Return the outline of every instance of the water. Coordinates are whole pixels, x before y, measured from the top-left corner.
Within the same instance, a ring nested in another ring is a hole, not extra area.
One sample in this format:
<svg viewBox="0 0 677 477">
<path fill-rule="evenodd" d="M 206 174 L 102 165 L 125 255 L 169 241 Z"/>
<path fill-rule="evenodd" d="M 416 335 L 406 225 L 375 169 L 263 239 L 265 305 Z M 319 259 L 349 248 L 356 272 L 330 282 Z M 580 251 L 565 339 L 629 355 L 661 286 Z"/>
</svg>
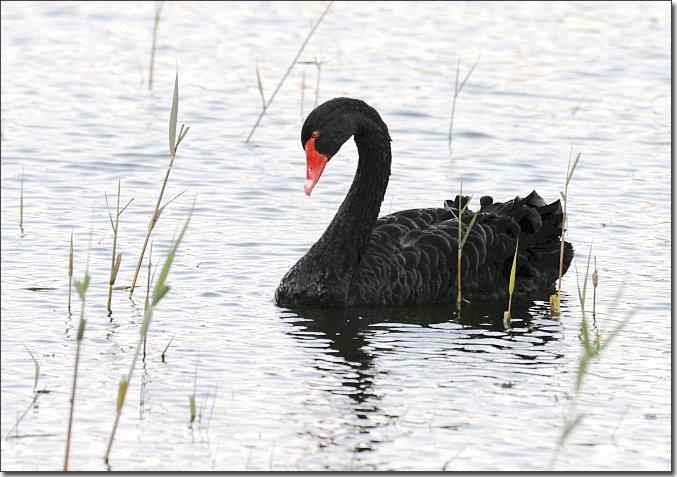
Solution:
<svg viewBox="0 0 677 477">
<path fill-rule="evenodd" d="M 92 274 L 76 404 L 71 469 L 105 470 L 103 455 L 113 421 L 118 378 L 128 369 L 142 314 L 144 288 L 130 301 L 124 291 L 114 293 L 112 317 L 104 311 L 112 237 L 104 200 L 122 179 L 122 197 L 136 199 L 121 219 L 119 246 L 123 256 L 118 284 L 129 284 L 167 161 L 167 121 L 175 69 L 180 68 L 180 121 L 191 126 L 169 181 L 168 198 L 187 188 L 188 192 L 168 208 L 154 235 L 154 256 L 163 256 L 197 195 L 192 222 L 169 279 L 172 289 L 156 312 L 148 340 L 148 358 L 137 368 L 112 454 L 111 470 L 368 470 L 541 470 L 549 467 L 572 399 L 576 368 L 582 349 L 578 336 L 581 318 L 573 270 L 565 279 L 561 320 L 552 319 L 542 301 L 518 305 L 513 329 L 507 332 L 496 318 L 502 310 L 476 311 L 460 320 L 446 308 L 299 313 L 275 307 L 271 299 L 281 276 L 322 233 L 347 191 L 356 166 L 356 147 L 348 142 L 328 168 L 310 200 L 303 193 L 305 159 L 300 143 L 302 66 L 294 70 L 248 146 L 243 141 L 260 111 L 254 65 L 260 65 L 265 93 L 269 97 L 323 4 L 166 4 L 159 27 L 154 90 L 145 87 L 154 4 L 6 3 L 2 3 L 2 235 L 2 470 L 58 470 L 62 466 L 77 317 L 66 314 L 68 237 L 72 229 L 76 240 L 76 278 L 84 274 L 90 223 L 93 229 L 90 268 Z M 597 323 L 603 338 L 635 309 L 627 326 L 587 375 L 576 409 L 586 415 L 557 457 L 556 468 L 574 470 L 670 470 L 670 109 L 670 4 L 473 4 L 335 4 L 302 59 L 323 58 L 319 100 L 343 95 L 363 98 L 380 111 L 393 137 L 393 172 L 381 213 L 442 203 L 457 192 L 461 178 L 465 192 L 504 200 L 536 190 L 548 200 L 558 198 L 571 145 L 583 154 L 571 188 L 570 225 L 581 274 L 588 246 L 593 241 L 600 277 Z M 457 101 L 453 158 L 447 151 L 448 116 L 457 58 L 463 75 L 479 56 L 479 64 Z M 41 362 L 40 400 L 6 441 L 15 421 L 32 399 L 33 366 L 24 344 Z M 305 115 L 312 109 L 315 92 L 315 68 L 306 65 Z M 188 398 L 193 391 L 197 366 L 196 395 L 203 419 L 190 428 Z M 25 172 L 24 237 L 18 227 L 19 178 Z M 628 285 L 609 313 L 615 293 L 623 281 Z M 164 364 L 159 356 L 172 338 Z M 39 293 L 26 287 L 54 288 Z"/>
</svg>

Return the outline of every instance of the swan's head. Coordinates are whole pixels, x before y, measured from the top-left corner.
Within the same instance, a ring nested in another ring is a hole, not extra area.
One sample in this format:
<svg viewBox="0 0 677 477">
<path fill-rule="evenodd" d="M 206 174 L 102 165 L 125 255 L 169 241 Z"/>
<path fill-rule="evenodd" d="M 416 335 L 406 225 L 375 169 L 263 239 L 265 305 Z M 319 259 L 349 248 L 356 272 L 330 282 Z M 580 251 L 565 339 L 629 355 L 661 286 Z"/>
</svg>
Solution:
<svg viewBox="0 0 677 477">
<path fill-rule="evenodd" d="M 349 98 L 335 98 L 320 105 L 309 114 L 303 126 L 301 136 L 301 142 L 306 154 L 307 164 L 304 191 L 309 196 L 319 180 L 326 165 L 348 139 L 357 132 L 357 127 L 361 117 L 360 112 L 366 108 L 372 109 L 362 101 Z"/>
</svg>

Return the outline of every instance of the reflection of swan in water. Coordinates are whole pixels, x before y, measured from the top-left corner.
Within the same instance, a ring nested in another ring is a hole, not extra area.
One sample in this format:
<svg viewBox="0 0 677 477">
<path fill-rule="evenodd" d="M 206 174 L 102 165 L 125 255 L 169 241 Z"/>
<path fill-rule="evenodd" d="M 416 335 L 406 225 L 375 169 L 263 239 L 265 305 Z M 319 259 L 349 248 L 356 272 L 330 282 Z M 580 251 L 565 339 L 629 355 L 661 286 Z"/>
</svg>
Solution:
<svg viewBox="0 0 677 477">
<path fill-rule="evenodd" d="M 290 318 L 288 334 L 296 339 L 300 346 L 313 351 L 313 368 L 329 377 L 321 388 L 334 396 L 348 397 L 353 414 L 338 432 L 342 438 L 308 429 L 312 438 L 320 442 L 320 447 L 349 447 L 358 452 L 368 451 L 383 441 L 383 428 L 397 421 L 406 413 L 406 401 L 397 409 L 392 409 L 392 402 L 384 409 L 382 398 L 384 391 L 378 384 L 386 381 L 397 386 L 382 365 L 413 360 L 423 368 L 440 370 L 438 386 L 444 387 L 452 381 L 473 380 L 498 380 L 497 375 L 510 375 L 521 370 L 531 373 L 548 373 L 542 368 L 546 360 L 551 363 L 561 356 L 547 344 L 559 339 L 560 327 L 558 322 L 547 318 L 547 306 L 519 300 L 513 303 L 513 330 L 506 332 L 499 318 L 504 311 L 494 305 L 466 305 L 459 320 L 453 306 L 444 305 L 380 308 L 334 308 L 296 307 L 283 314 Z M 477 370 L 479 361 L 484 360 L 495 368 L 482 377 L 447 375 L 450 367 L 461 370 L 470 363 Z M 374 428 L 382 429 L 378 438 L 372 440 Z M 415 386 L 415 382 L 401 382 L 402 386 Z M 318 347 L 320 342 L 329 346 Z"/>
</svg>

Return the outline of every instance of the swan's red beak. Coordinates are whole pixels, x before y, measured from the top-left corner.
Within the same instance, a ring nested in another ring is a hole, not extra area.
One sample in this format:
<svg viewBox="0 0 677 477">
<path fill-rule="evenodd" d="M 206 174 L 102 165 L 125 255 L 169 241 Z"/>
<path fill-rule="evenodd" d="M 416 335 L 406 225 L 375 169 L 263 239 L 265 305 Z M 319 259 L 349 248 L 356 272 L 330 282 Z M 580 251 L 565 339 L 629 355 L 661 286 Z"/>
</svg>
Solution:
<svg viewBox="0 0 677 477">
<path fill-rule="evenodd" d="M 312 137 L 306 142 L 305 147 L 307 162 L 307 167 L 306 180 L 304 186 L 304 193 L 309 196 L 317 183 L 328 161 L 328 158 L 320 153 L 315 149 L 315 137 Z"/>
</svg>

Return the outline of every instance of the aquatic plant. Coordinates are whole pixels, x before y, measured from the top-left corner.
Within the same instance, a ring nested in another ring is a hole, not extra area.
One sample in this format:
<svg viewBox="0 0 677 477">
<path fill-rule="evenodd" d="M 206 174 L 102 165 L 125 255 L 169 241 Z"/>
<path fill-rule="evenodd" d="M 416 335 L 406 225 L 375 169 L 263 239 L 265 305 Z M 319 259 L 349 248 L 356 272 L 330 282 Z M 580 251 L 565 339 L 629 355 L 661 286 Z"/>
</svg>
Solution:
<svg viewBox="0 0 677 477">
<path fill-rule="evenodd" d="M 194 378 L 193 388 L 192 393 L 189 397 L 190 424 L 192 425 L 196 418 L 197 413 L 196 406 L 196 391 L 197 383 L 198 367 L 198 363 L 196 363 Z"/>
<path fill-rule="evenodd" d="M 150 306 L 150 298 L 151 278 L 152 256 L 153 242 L 151 242 L 148 259 L 148 265 L 147 282 L 146 293 L 144 303 L 144 315 L 147 313 Z M 144 337 L 143 348 L 143 358 L 145 361 L 146 355 L 146 347 L 147 337 Z"/>
<path fill-rule="evenodd" d="M 166 361 L 166 353 L 174 339 L 174 337 L 171 337 L 164 349 L 161 355 L 161 359 L 164 364 Z"/>
<path fill-rule="evenodd" d="M 463 227 L 464 225 L 462 220 L 463 214 L 469 206 L 472 196 L 468 197 L 466 203 L 462 207 L 462 181 L 458 198 L 458 215 L 454 214 L 453 207 L 451 210 L 453 216 L 457 219 L 458 227 L 457 250 L 457 275 L 456 279 L 457 297 L 456 302 L 457 310 L 460 312 L 462 301 L 462 251 L 477 218 L 477 214 L 473 214 L 471 219 L 466 228 L 465 234 L 463 234 Z"/>
<path fill-rule="evenodd" d="M 313 60 L 305 61 L 299 61 L 298 64 L 307 65 L 314 65 L 316 69 L 316 75 L 315 94 L 314 107 L 317 107 L 319 100 L 319 94 L 321 71 L 321 67 L 324 62 L 320 60 L 318 60 L 316 56 Z"/>
<path fill-rule="evenodd" d="M 22 169 L 22 173 L 20 179 L 20 193 L 19 216 L 19 224 L 22 237 L 24 233 L 23 223 L 24 207 L 24 173 Z"/>
<path fill-rule="evenodd" d="M 32 399 L 28 405 L 17 419 L 15 423 L 11 429 L 7 432 L 6 439 L 7 439 L 11 436 L 13 432 L 18 431 L 18 427 L 20 423 L 25 417 L 27 414 L 36 404 L 40 394 L 37 389 L 38 384 L 40 375 L 40 365 L 34 355 L 28 347 L 24 345 L 24 347 L 30 356 L 33 362 L 34 366 L 34 374 L 32 395 Z"/>
<path fill-rule="evenodd" d="M 458 59 L 455 79 L 455 86 L 454 93 L 452 98 L 452 102 L 448 135 L 448 146 L 450 153 L 452 149 L 452 140 L 454 120 L 457 99 L 466 83 L 469 78 L 473 72 L 479 62 L 480 58 L 478 57 L 476 61 L 472 66 L 460 84 L 459 85 L 460 63 L 461 62 L 460 58 Z"/>
<path fill-rule="evenodd" d="M 550 307 L 552 315 L 558 315 L 560 312 L 560 301 L 564 263 L 564 251 L 565 239 L 568 228 L 568 216 L 567 212 L 568 196 L 568 188 L 581 155 L 580 151 L 578 154 L 572 165 L 571 160 L 571 150 L 565 178 L 565 183 L 564 192 L 560 192 L 562 203 L 563 214 L 562 219 L 562 226 L 559 264 L 558 285 L 554 294 L 550 296 Z"/>
<path fill-rule="evenodd" d="M 114 220 L 110 212 L 107 194 L 105 194 L 106 206 L 113 231 L 113 240 L 112 249 L 111 268 L 109 282 L 107 304 L 107 308 L 109 315 L 112 313 L 112 309 L 111 305 L 113 288 L 118 274 L 122 258 L 122 254 L 117 254 L 117 250 L 118 234 L 120 217 L 130 204 L 133 202 L 134 198 L 130 199 L 128 203 L 120 210 L 120 180 L 118 180 L 117 197 L 116 211 Z"/>
<path fill-rule="evenodd" d="M 577 269 L 576 272 L 577 288 L 581 313 L 581 321 L 579 337 L 582 347 L 581 355 L 577 365 L 574 388 L 574 394 L 551 460 L 550 468 L 554 467 L 558 457 L 567 440 L 573 432 L 583 421 L 585 414 L 577 412 L 577 403 L 585 378 L 589 373 L 589 368 L 592 362 L 599 359 L 602 353 L 619 334 L 635 312 L 634 308 L 630 310 L 607 336 L 603 341 L 599 336 L 593 337 L 593 333 L 588 323 L 585 309 L 592 245 L 590 247 L 582 288 L 579 282 Z M 618 304 L 623 294 L 624 284 L 622 284 L 611 302 L 614 307 Z M 612 315 L 613 311 L 609 309 L 608 316 Z"/>
<path fill-rule="evenodd" d="M 67 431 L 64 464 L 63 470 L 68 472 L 74 410 L 80 357 L 81 345 L 83 338 L 86 325 L 85 315 L 86 295 L 90 284 L 89 263 L 89 255 L 91 248 L 91 241 L 92 233 L 90 229 L 86 270 L 82 281 L 75 281 L 75 287 L 81 302 L 80 317 L 77 330 L 76 339 L 76 348 L 73 377 L 70 401 L 70 407 Z"/>
<path fill-rule="evenodd" d="M 503 321 L 505 328 L 509 328 L 511 321 L 511 308 L 513 292 L 514 292 L 516 276 L 517 260 L 519 245 L 519 237 L 518 237 L 513 258 L 509 280 L 509 285 L 508 289 L 509 301 L 507 310 L 504 312 Z"/>
<path fill-rule="evenodd" d="M 175 196 L 162 206 L 162 201 L 168 180 L 176 158 L 176 152 L 180 144 L 190 129 L 182 124 L 177 138 L 178 95 L 178 72 L 175 79 L 169 123 L 169 143 L 170 161 L 165 174 L 155 208 L 150 220 L 140 255 L 137 264 L 131 286 L 129 296 L 132 297 L 136 286 L 138 275 L 142 265 L 145 252 L 148 245 L 149 239 L 161 215 L 167 206 L 183 194 L 185 190 Z"/>
<path fill-rule="evenodd" d="M 322 13 L 312 27 L 296 54 L 294 58 L 277 85 L 267 102 L 263 96 L 262 87 L 260 83 L 260 77 L 257 70 L 257 77 L 259 81 L 259 90 L 262 96 L 262 108 L 256 121 L 248 135 L 244 143 L 249 143 L 255 131 L 259 125 L 263 117 L 266 113 L 271 105 L 275 97 L 298 61 L 299 57 L 300 57 L 312 36 L 328 12 L 333 2 L 333 0 L 327 3 L 327 5 Z"/>
<path fill-rule="evenodd" d="M 154 286 L 149 306 L 144 311 L 144 318 L 141 326 L 138 340 L 128 373 L 120 379 L 117 396 L 116 405 L 116 415 L 109 439 L 106 452 L 104 458 L 106 463 L 108 463 L 114 440 L 124 406 L 127 391 L 133 377 L 134 372 L 143 343 L 146 338 L 155 308 L 158 304 L 166 295 L 170 289 L 167 283 L 167 279 L 176 255 L 179 246 L 182 241 L 188 227 L 192 214 L 193 206 L 178 236 L 173 242 L 168 252 L 158 278 Z"/>
<path fill-rule="evenodd" d="M 156 45 L 157 33 L 159 25 L 161 12 L 164 5 L 164 1 L 160 1 L 155 4 L 154 24 L 153 25 L 152 43 L 150 59 L 149 67 L 149 71 L 148 90 L 152 90 L 154 67 L 154 61 L 155 57 Z"/>
<path fill-rule="evenodd" d="M 69 251 L 68 270 L 69 283 L 68 288 L 68 310 L 69 316 L 71 313 L 71 304 L 72 286 L 72 282 L 74 263 L 74 258 L 73 237 L 73 233 L 71 230 Z"/>
<path fill-rule="evenodd" d="M 304 110 L 305 90 L 305 86 L 306 72 L 302 71 L 301 87 L 300 104 L 300 119 L 302 123 L 304 119 Z"/>
<path fill-rule="evenodd" d="M 592 275 L 593 291 L 593 319 L 595 318 L 596 312 L 596 289 L 597 291 L 599 277 L 596 262 L 596 255 L 594 258 L 594 270 Z"/>
</svg>

